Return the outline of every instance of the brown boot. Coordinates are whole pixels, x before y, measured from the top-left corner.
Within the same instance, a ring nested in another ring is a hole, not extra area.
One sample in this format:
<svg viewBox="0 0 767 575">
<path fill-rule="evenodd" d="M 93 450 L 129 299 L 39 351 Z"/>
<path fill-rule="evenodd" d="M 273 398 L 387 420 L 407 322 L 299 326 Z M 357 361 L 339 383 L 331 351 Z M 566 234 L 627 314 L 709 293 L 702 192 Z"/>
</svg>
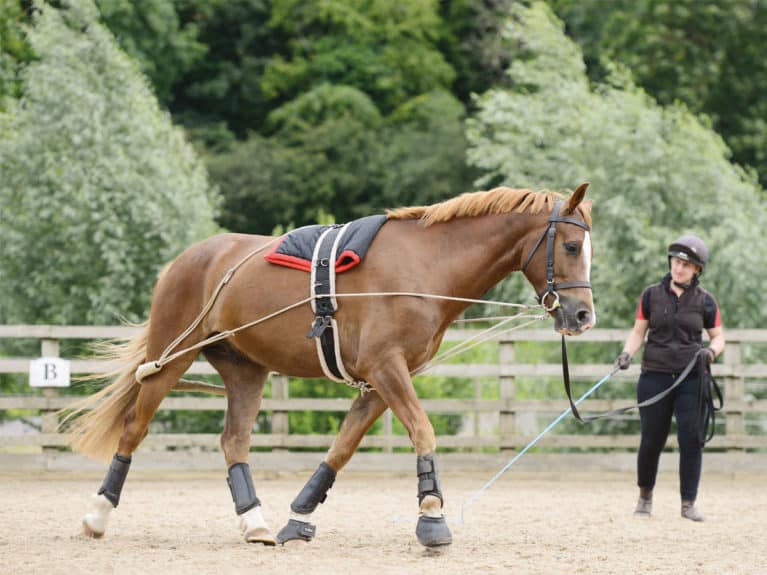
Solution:
<svg viewBox="0 0 767 575">
<path fill-rule="evenodd" d="M 684 501 L 683 499 L 681 509 L 681 515 L 682 517 L 696 522 L 700 522 L 704 521 L 704 516 L 695 506 L 695 501 Z"/>
<path fill-rule="evenodd" d="M 644 488 L 640 488 L 640 495 L 634 512 L 634 516 L 639 517 L 650 517 L 652 510 L 652 489 Z"/>
</svg>

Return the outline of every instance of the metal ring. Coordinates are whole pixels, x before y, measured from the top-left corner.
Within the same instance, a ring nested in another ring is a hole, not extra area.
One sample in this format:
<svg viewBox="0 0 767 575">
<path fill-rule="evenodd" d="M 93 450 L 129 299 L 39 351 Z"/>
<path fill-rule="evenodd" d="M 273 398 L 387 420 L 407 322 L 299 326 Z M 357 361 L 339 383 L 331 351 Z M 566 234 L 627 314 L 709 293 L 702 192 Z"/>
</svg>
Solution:
<svg viewBox="0 0 767 575">
<path fill-rule="evenodd" d="M 545 311 L 550 312 L 560 307 L 560 298 L 558 292 L 552 289 L 546 291 L 541 297 L 540 301 L 543 306 Z M 553 304 L 549 307 L 547 307 L 544 301 L 549 294 L 551 294 L 554 296 L 554 300 Z"/>
</svg>

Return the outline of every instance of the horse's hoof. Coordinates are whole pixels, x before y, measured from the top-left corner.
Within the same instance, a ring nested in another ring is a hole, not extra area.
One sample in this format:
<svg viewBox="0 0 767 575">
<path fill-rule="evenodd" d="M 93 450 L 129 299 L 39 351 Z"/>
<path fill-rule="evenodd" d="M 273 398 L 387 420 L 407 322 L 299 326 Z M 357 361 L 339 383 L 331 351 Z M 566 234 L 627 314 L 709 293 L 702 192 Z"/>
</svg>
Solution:
<svg viewBox="0 0 767 575">
<path fill-rule="evenodd" d="M 283 545 L 287 542 L 291 541 L 300 540 L 307 542 L 312 540 L 314 538 L 316 531 L 315 525 L 294 519 L 290 519 L 285 527 L 281 529 L 277 536 L 277 543 Z"/>
<path fill-rule="evenodd" d="M 249 543 L 260 543 L 266 546 L 275 546 L 276 542 L 273 536 L 269 530 L 264 528 L 257 528 L 249 531 L 244 534 L 245 541 Z"/>
<path fill-rule="evenodd" d="M 99 539 L 103 537 L 105 531 L 98 531 L 93 528 L 88 522 L 87 518 L 84 518 L 82 522 L 82 531 L 85 536 L 95 539 Z"/>
<path fill-rule="evenodd" d="M 432 517 L 423 515 L 419 517 L 416 529 L 416 535 L 419 543 L 427 547 L 434 547 L 450 545 L 452 542 L 452 537 L 444 517 Z"/>
<path fill-rule="evenodd" d="M 239 516 L 240 520 L 240 530 L 245 541 L 249 543 L 261 543 L 268 546 L 274 546 L 276 543 L 274 538 L 263 517 L 260 506 L 256 506 Z"/>
</svg>

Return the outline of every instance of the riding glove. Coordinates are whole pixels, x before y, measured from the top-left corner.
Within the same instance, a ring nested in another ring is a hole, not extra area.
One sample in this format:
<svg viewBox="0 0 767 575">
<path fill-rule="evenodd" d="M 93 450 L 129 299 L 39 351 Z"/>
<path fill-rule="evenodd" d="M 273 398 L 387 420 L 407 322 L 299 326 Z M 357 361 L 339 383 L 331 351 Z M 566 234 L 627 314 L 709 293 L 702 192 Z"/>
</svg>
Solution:
<svg viewBox="0 0 767 575">
<path fill-rule="evenodd" d="M 631 357 L 628 352 L 623 351 L 616 359 L 615 364 L 617 366 L 622 370 L 628 369 L 631 363 Z"/>
</svg>

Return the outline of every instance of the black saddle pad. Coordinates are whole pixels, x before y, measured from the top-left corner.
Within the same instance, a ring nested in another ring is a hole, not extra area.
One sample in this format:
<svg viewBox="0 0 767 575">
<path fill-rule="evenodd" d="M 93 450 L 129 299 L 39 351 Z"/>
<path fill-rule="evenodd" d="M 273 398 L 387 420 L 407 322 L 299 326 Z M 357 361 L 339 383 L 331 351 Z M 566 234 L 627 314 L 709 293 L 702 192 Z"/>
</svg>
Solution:
<svg viewBox="0 0 767 575">
<path fill-rule="evenodd" d="M 264 258 L 271 263 L 310 272 L 312 257 L 316 243 L 322 234 L 331 226 L 325 225 L 314 225 L 300 228 L 291 232 L 282 239 Z M 361 262 L 375 236 L 387 219 L 386 215 L 375 215 L 358 219 L 344 225 L 349 226 L 344 232 L 339 244 L 335 265 L 336 274 L 352 268 Z"/>
</svg>

